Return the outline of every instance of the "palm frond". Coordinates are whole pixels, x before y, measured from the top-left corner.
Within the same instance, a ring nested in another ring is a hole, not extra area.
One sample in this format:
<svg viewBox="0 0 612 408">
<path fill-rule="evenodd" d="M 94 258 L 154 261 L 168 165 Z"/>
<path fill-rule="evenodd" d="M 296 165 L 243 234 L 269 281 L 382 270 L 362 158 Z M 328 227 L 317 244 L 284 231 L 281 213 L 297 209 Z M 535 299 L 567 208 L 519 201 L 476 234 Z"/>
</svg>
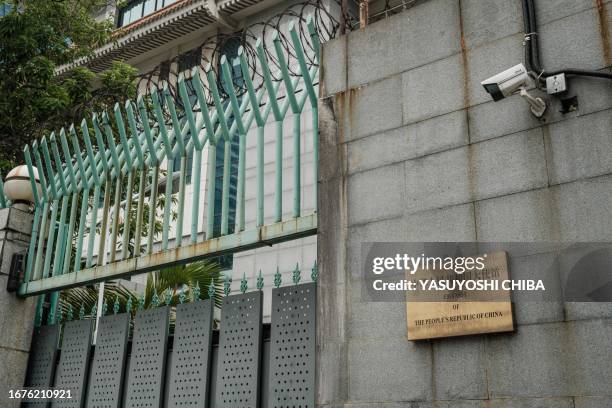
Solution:
<svg viewBox="0 0 612 408">
<path fill-rule="evenodd" d="M 220 266 L 215 262 L 205 260 L 185 265 L 180 265 L 153 272 L 148 273 L 145 291 L 145 308 L 150 307 L 153 294 L 157 293 L 162 303 L 169 288 L 172 293 L 171 305 L 179 304 L 179 296 L 181 289 L 189 300 L 193 294 L 192 290 L 197 284 L 200 288 L 200 299 L 208 299 L 208 288 L 212 281 L 215 288 L 215 306 L 220 307 L 222 299 L 222 282 L 220 278 Z M 66 290 L 61 293 L 59 306 L 65 317 L 71 305 L 75 317 L 79 316 L 79 311 L 83 306 L 86 317 L 90 315 L 93 307 L 98 301 L 98 288 L 94 286 L 85 286 Z M 120 304 L 119 311 L 125 312 L 128 299 L 132 298 L 133 312 L 136 310 L 141 294 L 123 286 L 118 281 L 109 281 L 105 283 L 104 298 L 108 305 L 108 313 L 112 312 L 116 298 Z"/>
</svg>

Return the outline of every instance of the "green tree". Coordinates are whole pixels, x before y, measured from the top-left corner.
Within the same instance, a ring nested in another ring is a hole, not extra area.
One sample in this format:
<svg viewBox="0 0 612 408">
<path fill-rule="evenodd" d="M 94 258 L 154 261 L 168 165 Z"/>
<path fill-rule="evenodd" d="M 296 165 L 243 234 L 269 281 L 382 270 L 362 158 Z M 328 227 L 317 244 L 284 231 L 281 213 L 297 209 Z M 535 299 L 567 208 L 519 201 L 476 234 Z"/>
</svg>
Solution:
<svg viewBox="0 0 612 408">
<path fill-rule="evenodd" d="M 60 76 L 55 74 L 56 68 L 80 58 L 91 56 L 95 49 L 110 40 L 112 25 L 110 21 L 96 21 L 92 16 L 108 0 L 12 0 L 13 8 L 11 12 L 0 19 L 0 173 L 5 174 L 12 167 L 23 162 L 22 149 L 24 145 L 42 136 L 44 132 L 59 128 L 73 122 L 78 123 L 93 112 L 108 109 L 114 103 L 136 95 L 135 77 L 138 71 L 124 63 L 116 62 L 108 71 L 96 74 L 83 67 L 73 69 L 68 75 Z M 97 85 L 95 92 L 92 83 Z"/>
<path fill-rule="evenodd" d="M 110 0 L 14 0 L 3 2 L 12 4 L 12 11 L 0 19 L 0 174 L 5 175 L 12 167 L 23 163 L 22 147 L 47 134 L 74 123 L 78 126 L 83 118 L 89 118 L 93 112 L 112 111 L 114 104 L 136 96 L 136 69 L 120 61 L 115 61 L 109 69 L 97 74 L 85 67 L 76 67 L 64 75 L 56 75 L 57 67 L 92 55 L 95 49 L 110 41 L 113 27 L 111 21 L 98 21 L 92 17 Z M 207 285 L 218 276 L 218 265 L 213 263 L 196 263 L 150 274 L 148 281 L 159 291 L 171 287 L 175 290 L 188 290 L 191 284 Z M 83 287 L 64 291 L 61 295 L 61 308 L 66 314 L 69 303 L 77 313 L 83 303 L 88 315 L 98 295 L 95 287 Z M 107 282 L 105 297 L 111 306 L 117 296 L 121 301 L 121 311 L 125 310 L 127 299 L 132 298 L 135 309 L 139 294 L 132 293 L 116 282 Z M 130 229 L 130 255 L 134 255 L 133 246 L 136 221 L 136 203 L 132 203 L 127 224 Z M 161 233 L 161 222 L 156 219 L 153 226 L 144 225 L 142 236 Z M 166 205 L 165 197 L 161 193 L 156 204 L 158 211 Z M 147 306 L 152 296 L 148 284 L 146 296 Z M 145 203 L 144 220 L 148 219 L 149 206 Z M 115 136 L 118 137 L 117 128 L 112 124 Z M 120 225 L 120 234 L 125 226 Z M 173 219 L 177 216 L 173 210 Z"/>
</svg>

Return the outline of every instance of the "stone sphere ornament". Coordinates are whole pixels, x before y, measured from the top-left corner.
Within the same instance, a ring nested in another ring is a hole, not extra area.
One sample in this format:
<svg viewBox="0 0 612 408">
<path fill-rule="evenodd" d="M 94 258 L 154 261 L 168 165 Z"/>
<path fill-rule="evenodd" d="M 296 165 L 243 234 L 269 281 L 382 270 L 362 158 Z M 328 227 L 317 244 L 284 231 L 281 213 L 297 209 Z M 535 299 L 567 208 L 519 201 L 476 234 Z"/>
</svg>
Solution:
<svg viewBox="0 0 612 408">
<path fill-rule="evenodd" d="M 11 200 L 12 203 L 25 203 L 29 204 L 34 203 L 34 197 L 28 171 L 28 167 L 25 165 L 20 165 L 11 170 L 7 175 L 4 182 L 4 193 L 7 199 Z M 34 175 L 39 196 L 43 193 L 41 188 L 39 176 L 37 168 L 33 167 Z"/>
</svg>

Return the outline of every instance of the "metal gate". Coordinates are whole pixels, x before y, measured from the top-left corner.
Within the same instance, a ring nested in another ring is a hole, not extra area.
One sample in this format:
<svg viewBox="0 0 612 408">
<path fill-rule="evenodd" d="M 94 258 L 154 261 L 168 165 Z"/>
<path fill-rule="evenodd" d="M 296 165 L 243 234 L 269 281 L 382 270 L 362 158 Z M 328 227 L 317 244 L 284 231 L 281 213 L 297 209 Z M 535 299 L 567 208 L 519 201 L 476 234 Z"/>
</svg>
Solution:
<svg viewBox="0 0 612 408">
<path fill-rule="evenodd" d="M 278 32 L 273 39 L 276 60 L 271 64 L 260 40 L 257 44 L 257 63 L 263 75 L 260 87 L 255 86 L 244 51 L 231 63 L 225 56 L 219 61 L 221 82 L 212 68 L 203 74 L 194 68 L 188 79 L 181 75 L 177 83 L 180 105 L 170 96 L 167 85 L 115 107 L 112 116 L 104 112 L 80 123 L 80 136 L 74 124 L 24 148 L 35 204 L 35 217 L 24 280 L 19 289 L 20 296 L 39 295 L 37 321 L 26 383 L 26 387 L 70 389 L 72 398 L 26 402 L 32 406 L 109 407 L 315 407 L 315 322 L 317 266 L 313 265 L 310 283 L 302 283 L 299 268 L 294 271 L 291 285 L 284 286 L 278 271 L 269 300 L 264 298 L 263 279 L 259 277 L 255 291 L 248 292 L 245 277 L 239 294 L 231 295 L 227 284 L 222 302 L 220 330 L 214 330 L 214 285 L 209 286 L 206 300 L 200 300 L 199 286 L 189 291 L 193 299 L 171 307 L 171 299 L 155 295 L 148 310 L 142 301 L 132 315 L 131 299 L 123 314 L 117 305 L 109 315 L 104 304 L 103 315 L 96 325 L 96 310 L 87 317 L 83 308 L 75 320 L 71 309 L 65 321 L 55 313 L 60 290 L 110 280 L 229 253 L 233 253 L 316 234 L 318 122 L 317 117 L 319 38 L 311 17 L 305 24 L 311 55 L 308 59 L 303 46 L 304 33 L 290 23 L 288 31 L 296 64 L 290 67 Z M 312 112 L 313 178 L 316 184 L 309 198 L 315 211 L 302 213 L 301 113 L 308 102 Z M 245 222 L 245 172 L 247 135 L 253 126 L 256 140 L 256 221 L 250 229 Z M 291 216 L 283 215 L 283 139 L 286 118 L 292 119 L 291 185 L 293 196 Z M 264 204 L 264 133 L 268 128 L 274 132 L 274 204 Z M 170 238 L 172 219 L 169 201 L 163 208 L 160 245 L 154 243 L 155 206 L 164 172 L 166 177 L 163 193 L 167 199 L 177 193 L 177 216 L 174 242 Z M 231 141 L 238 140 L 238 161 L 235 227 L 229 224 L 229 194 Z M 194 192 L 189 235 L 183 239 L 187 156 L 194 156 Z M 214 223 L 217 143 L 224 142 L 220 232 L 215 232 Z M 206 209 L 200 205 L 201 162 L 204 149 L 208 154 Z M 43 295 L 51 292 L 48 324 L 41 327 Z M 121 227 L 121 216 L 126 220 L 135 202 L 136 231 Z M 262 324 L 262 302 L 271 302 L 271 323 Z M 181 161 L 177 192 L 172 181 L 175 159 Z M 219 87 L 218 83 L 234 84 L 236 73 L 241 74 L 242 94 L 234 85 Z M 90 347 L 94 328 L 96 344 Z M 168 332 L 173 319 L 174 333 Z M 142 238 L 145 227 L 150 233 Z"/>
<path fill-rule="evenodd" d="M 168 331 L 171 306 L 163 305 L 136 311 L 133 325 L 133 334 L 130 339 L 130 312 L 107 315 L 100 318 L 96 345 L 90 347 L 94 316 L 37 328 L 29 362 L 26 388 L 70 390 L 70 398 L 26 402 L 25 406 L 82 407 L 232 407 L 315 407 L 315 340 L 316 318 L 316 282 L 273 288 L 271 295 L 272 309 L 271 324 L 262 325 L 263 291 L 248 292 L 224 297 L 220 331 L 213 330 L 213 301 L 196 299 L 177 306 L 174 334 L 170 337 Z M 61 333 L 62 347 L 58 350 Z"/>
</svg>

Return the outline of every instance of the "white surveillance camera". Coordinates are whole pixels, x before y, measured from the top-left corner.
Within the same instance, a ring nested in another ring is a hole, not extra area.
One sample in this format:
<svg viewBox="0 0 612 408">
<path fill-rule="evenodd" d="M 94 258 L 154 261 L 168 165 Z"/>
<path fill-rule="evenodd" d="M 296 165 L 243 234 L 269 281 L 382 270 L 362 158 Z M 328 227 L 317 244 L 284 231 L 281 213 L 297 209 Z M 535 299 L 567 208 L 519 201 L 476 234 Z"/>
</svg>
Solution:
<svg viewBox="0 0 612 408">
<path fill-rule="evenodd" d="M 494 101 L 498 101 L 504 98 L 512 95 L 518 91 L 521 87 L 525 87 L 530 84 L 530 80 L 528 72 L 523 64 L 519 64 L 515 66 L 489 78 L 482 82 L 481 83 L 485 89 L 492 97 Z"/>
<path fill-rule="evenodd" d="M 517 93 L 524 97 L 530 105 L 532 113 L 537 117 L 541 117 L 544 113 L 546 109 L 546 103 L 540 98 L 533 97 L 528 93 L 527 89 L 533 82 L 527 70 L 523 64 L 519 64 L 487 79 L 481 82 L 486 91 L 490 94 L 494 101 L 498 101 L 513 94 Z"/>
</svg>

